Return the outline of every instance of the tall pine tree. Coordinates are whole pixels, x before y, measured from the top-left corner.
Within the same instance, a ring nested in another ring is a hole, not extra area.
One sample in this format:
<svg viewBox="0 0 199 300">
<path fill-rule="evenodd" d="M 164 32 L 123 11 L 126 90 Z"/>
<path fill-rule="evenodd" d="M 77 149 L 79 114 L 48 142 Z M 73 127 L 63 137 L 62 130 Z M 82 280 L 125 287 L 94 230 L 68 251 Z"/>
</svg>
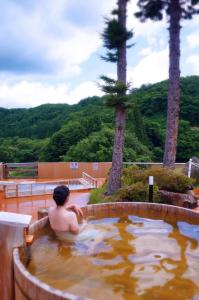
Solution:
<svg viewBox="0 0 199 300">
<path fill-rule="evenodd" d="M 113 80 L 105 76 L 100 77 L 104 80 L 104 84 L 101 89 L 107 94 L 107 104 L 110 106 L 115 107 L 115 131 L 113 151 L 112 158 L 112 166 L 109 177 L 107 192 L 107 194 L 111 194 L 121 187 L 121 176 L 123 159 L 124 137 L 125 127 L 126 111 L 128 104 L 128 98 L 127 94 L 128 86 L 126 78 L 127 58 L 126 60 L 127 41 L 133 36 L 132 32 L 128 31 L 126 27 L 127 13 L 127 2 L 130 0 L 118 0 L 117 4 L 117 9 L 112 11 L 112 16 L 110 19 L 106 19 L 106 27 L 103 33 L 103 37 L 104 45 L 107 50 L 106 56 L 102 58 L 108 62 L 117 63 L 117 80 Z"/>
<path fill-rule="evenodd" d="M 169 21 L 169 84 L 168 95 L 167 118 L 167 122 L 166 135 L 164 155 L 163 162 L 164 166 L 170 168 L 174 168 L 175 166 L 177 143 L 179 121 L 180 99 L 180 37 L 181 21 L 185 19 L 191 19 L 195 14 L 199 13 L 199 0 L 138 0 L 138 6 L 140 11 L 135 14 L 141 21 L 145 21 L 147 19 L 151 19 L 157 21 L 161 20 L 163 18 L 163 14 L 166 13 Z"/>
</svg>

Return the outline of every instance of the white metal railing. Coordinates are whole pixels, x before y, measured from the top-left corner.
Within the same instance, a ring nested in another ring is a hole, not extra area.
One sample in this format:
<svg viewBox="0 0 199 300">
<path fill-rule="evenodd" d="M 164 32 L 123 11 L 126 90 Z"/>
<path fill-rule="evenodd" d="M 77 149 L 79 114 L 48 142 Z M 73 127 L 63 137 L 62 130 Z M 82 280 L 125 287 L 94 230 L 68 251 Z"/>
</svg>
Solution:
<svg viewBox="0 0 199 300">
<path fill-rule="evenodd" d="M 8 182 L 2 182 L 2 186 L 4 191 L 5 197 L 6 198 L 17 197 L 30 196 L 39 195 L 52 194 L 55 187 L 62 184 L 67 186 L 72 190 L 80 190 L 85 188 L 85 186 L 88 187 L 88 181 L 89 175 L 87 174 L 88 175 L 84 177 L 87 178 L 87 182 L 85 178 L 86 184 L 83 185 L 80 179 L 72 179 L 58 180 L 42 182 Z M 91 177 L 89 182 L 92 182 L 92 187 L 94 187 L 95 186 L 94 181 L 91 181 Z M 1 186 L 1 181 L 0 184 Z"/>
<path fill-rule="evenodd" d="M 84 181 L 90 186 L 94 188 L 97 188 L 97 180 L 88 174 L 84 172 L 82 172 L 82 177 L 83 181 Z"/>
<path fill-rule="evenodd" d="M 188 168 L 188 177 L 191 177 L 192 166 L 198 167 L 199 169 L 199 164 L 198 164 L 192 161 L 194 160 L 190 159 L 189 161 Z"/>
<path fill-rule="evenodd" d="M 156 165 L 154 166 L 159 165 L 163 165 L 163 163 L 161 162 L 123 162 L 123 165 L 141 165 L 146 166 L 144 165 L 148 166 L 147 165 L 151 166 Z M 175 163 L 176 166 L 183 166 L 186 164 L 184 163 Z"/>
</svg>

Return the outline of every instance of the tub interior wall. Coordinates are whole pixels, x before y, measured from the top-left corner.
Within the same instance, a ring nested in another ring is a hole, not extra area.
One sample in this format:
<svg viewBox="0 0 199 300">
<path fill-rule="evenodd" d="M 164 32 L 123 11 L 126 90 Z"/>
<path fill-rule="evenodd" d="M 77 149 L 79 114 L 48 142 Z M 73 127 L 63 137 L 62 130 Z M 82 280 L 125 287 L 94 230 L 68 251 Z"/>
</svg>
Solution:
<svg viewBox="0 0 199 300">
<path fill-rule="evenodd" d="M 172 223 L 178 220 L 188 222 L 194 224 L 199 224 L 199 214 L 195 212 L 188 209 L 178 208 L 178 207 L 159 204 L 141 203 L 123 203 L 111 203 L 94 205 L 90 205 L 83 207 L 84 215 L 87 217 L 93 217 L 97 219 L 99 218 L 121 216 L 121 217 L 126 216 L 129 214 L 135 215 L 146 218 L 158 219 L 162 219 Z M 74 295 L 70 295 L 50 287 L 48 285 L 44 284 L 38 280 L 27 271 L 23 265 L 20 260 L 20 254 L 17 248 L 14 257 L 15 277 L 16 291 L 16 300 L 23 300 L 27 299 L 32 300 L 44 300 L 48 299 L 50 300 L 65 299 L 76 300 L 79 298 Z M 43 228 L 49 224 L 48 217 L 46 217 L 33 224 L 30 228 L 30 233 L 37 234 L 41 228 Z"/>
</svg>

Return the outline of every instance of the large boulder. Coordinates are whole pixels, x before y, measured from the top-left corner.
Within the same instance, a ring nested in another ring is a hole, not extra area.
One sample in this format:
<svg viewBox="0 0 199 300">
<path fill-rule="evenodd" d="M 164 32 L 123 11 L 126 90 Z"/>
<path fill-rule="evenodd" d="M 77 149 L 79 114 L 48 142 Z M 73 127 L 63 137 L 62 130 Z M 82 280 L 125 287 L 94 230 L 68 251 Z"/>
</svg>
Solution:
<svg viewBox="0 0 199 300">
<path fill-rule="evenodd" d="M 180 193 L 176 193 L 163 190 L 160 190 L 161 199 L 162 199 L 164 203 L 169 204 L 186 208 L 190 208 L 192 209 L 197 207 L 197 199 L 194 195 L 192 191 L 187 192 L 189 193 L 184 194 Z"/>
</svg>

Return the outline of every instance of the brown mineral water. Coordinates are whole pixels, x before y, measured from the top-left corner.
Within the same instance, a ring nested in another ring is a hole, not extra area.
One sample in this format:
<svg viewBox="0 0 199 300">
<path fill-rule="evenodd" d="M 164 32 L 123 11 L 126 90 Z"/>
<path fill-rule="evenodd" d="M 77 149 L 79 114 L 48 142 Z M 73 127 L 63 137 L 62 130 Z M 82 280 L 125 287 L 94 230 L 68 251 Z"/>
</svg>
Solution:
<svg viewBox="0 0 199 300">
<path fill-rule="evenodd" d="M 116 218 L 106 218 L 89 222 L 88 228 L 73 241 L 59 241 L 52 233 L 49 229 L 45 229 L 34 242 L 31 248 L 31 260 L 28 267 L 30 272 L 44 282 L 58 289 L 80 296 L 97 300 L 112 299 L 117 300 L 126 299 L 131 300 L 152 299 L 178 300 L 199 299 L 199 226 L 190 224 L 185 222 L 169 223 L 162 220 L 155 220 L 129 215 L 128 217 Z"/>
</svg>

